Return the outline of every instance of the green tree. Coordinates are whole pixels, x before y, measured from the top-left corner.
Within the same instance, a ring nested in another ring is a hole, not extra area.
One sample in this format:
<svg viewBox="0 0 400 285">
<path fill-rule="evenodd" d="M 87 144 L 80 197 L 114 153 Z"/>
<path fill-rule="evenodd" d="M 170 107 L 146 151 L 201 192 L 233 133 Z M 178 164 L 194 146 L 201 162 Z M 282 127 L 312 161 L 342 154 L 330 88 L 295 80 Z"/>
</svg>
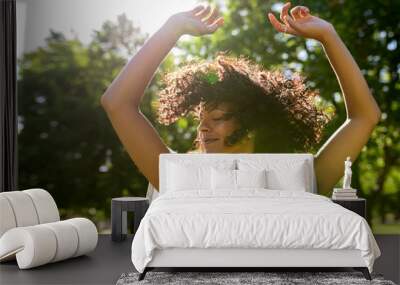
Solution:
<svg viewBox="0 0 400 285">
<path fill-rule="evenodd" d="M 146 37 L 124 15 L 120 15 L 117 23 L 105 22 L 100 31 L 95 31 L 91 42 L 86 47 L 77 39 L 66 39 L 62 33 L 51 31 L 45 46 L 24 55 L 19 64 L 18 98 L 20 129 L 18 138 L 19 160 L 19 188 L 24 189 L 37 187 L 47 189 L 55 199 L 63 217 L 82 215 L 92 219 L 97 222 L 110 216 L 110 202 L 112 197 L 127 195 L 143 196 L 147 188 L 147 181 L 132 162 L 119 141 L 100 103 L 100 97 L 125 64 L 128 56 L 132 55 L 144 42 Z M 144 102 L 143 108 L 149 114 L 151 107 L 149 102 Z"/>
<path fill-rule="evenodd" d="M 399 15 L 400 1 L 322 1 L 292 1 L 292 6 L 303 5 L 309 7 L 311 13 L 331 22 L 349 49 L 366 78 L 367 82 L 383 113 L 380 123 L 376 128 L 369 142 L 353 165 L 353 177 L 352 186 L 361 190 L 360 196 L 368 198 L 368 221 L 371 222 L 372 217 L 379 217 L 384 224 L 387 212 L 393 214 L 399 223 L 400 217 L 400 137 L 400 101 L 399 94 L 400 54 L 399 50 L 400 36 Z M 212 5 L 220 6 L 225 20 L 224 26 L 211 37 L 196 39 L 180 43 L 179 47 L 183 50 L 179 61 L 183 62 L 189 58 L 211 58 L 219 51 L 227 51 L 233 55 L 245 55 L 267 68 L 280 67 L 288 72 L 299 71 L 306 75 L 310 86 L 319 90 L 322 104 L 326 106 L 333 106 L 336 116 L 326 128 L 324 138 L 320 145 L 344 122 L 346 115 L 339 84 L 320 44 L 316 41 L 283 34 L 275 31 L 267 19 L 267 12 L 273 10 L 276 16 L 285 2 L 279 2 L 255 0 L 243 1 L 234 0 L 230 1 L 209 1 Z"/>
</svg>

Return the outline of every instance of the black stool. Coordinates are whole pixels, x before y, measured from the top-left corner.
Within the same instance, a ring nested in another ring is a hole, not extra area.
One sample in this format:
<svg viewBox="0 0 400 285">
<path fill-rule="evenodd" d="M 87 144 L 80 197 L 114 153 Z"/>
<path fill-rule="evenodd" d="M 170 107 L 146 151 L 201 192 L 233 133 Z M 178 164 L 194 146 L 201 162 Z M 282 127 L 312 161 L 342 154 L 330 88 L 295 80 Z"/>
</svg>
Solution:
<svg viewBox="0 0 400 285">
<path fill-rule="evenodd" d="M 133 235 L 137 230 L 141 220 L 144 216 L 149 206 L 149 200 L 144 197 L 120 197 L 118 198 L 113 198 L 111 202 L 111 212 L 112 234 L 112 240 L 117 242 L 122 241 L 126 239 L 127 231 L 127 212 L 134 212 L 134 222 Z"/>
</svg>

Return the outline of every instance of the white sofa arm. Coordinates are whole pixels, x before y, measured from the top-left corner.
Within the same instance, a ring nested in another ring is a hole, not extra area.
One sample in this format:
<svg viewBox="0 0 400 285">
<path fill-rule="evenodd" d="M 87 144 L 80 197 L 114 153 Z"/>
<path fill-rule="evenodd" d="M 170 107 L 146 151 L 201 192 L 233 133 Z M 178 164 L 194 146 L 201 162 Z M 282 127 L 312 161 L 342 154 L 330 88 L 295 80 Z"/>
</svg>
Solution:
<svg viewBox="0 0 400 285">
<path fill-rule="evenodd" d="M 90 220 L 83 218 L 74 218 L 68 220 L 32 226 L 14 228 L 7 231 L 0 239 L 0 261 L 10 260 L 16 256 L 17 262 L 20 269 L 26 269 L 42 265 L 47 263 L 54 262 L 85 254 L 95 249 L 98 241 L 98 235 L 96 227 Z"/>
</svg>

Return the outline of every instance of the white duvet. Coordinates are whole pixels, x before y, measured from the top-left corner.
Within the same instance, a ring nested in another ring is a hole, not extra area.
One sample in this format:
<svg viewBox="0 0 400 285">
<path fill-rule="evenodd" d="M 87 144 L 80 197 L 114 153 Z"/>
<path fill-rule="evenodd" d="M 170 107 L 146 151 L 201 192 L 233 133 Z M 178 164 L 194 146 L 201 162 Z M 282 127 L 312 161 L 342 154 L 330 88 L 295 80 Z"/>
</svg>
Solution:
<svg viewBox="0 0 400 285">
<path fill-rule="evenodd" d="M 327 197 L 307 192 L 280 190 L 252 189 L 243 190 L 238 191 L 212 193 L 193 191 L 172 192 L 161 195 L 152 202 L 133 239 L 131 256 L 133 264 L 138 271 L 142 272 L 148 263 L 152 260 L 154 249 L 160 249 L 173 247 L 184 248 L 304 248 L 331 249 L 359 249 L 368 269 L 372 272 L 374 261 L 381 253 L 368 224 L 361 216 L 334 203 Z"/>
</svg>

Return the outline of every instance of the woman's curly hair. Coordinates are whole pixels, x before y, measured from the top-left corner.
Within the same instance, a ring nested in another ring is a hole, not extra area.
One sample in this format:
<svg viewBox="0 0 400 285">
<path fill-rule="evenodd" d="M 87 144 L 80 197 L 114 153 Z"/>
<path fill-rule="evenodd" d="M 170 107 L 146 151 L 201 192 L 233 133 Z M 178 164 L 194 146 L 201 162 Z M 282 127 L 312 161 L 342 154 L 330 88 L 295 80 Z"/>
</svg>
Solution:
<svg viewBox="0 0 400 285">
<path fill-rule="evenodd" d="M 200 106 L 216 107 L 220 103 L 229 103 L 230 111 L 224 119 L 235 118 L 240 127 L 227 138 L 226 145 L 232 145 L 239 141 L 251 131 L 255 131 L 255 152 L 307 152 L 320 142 L 325 125 L 330 121 L 331 117 L 314 105 L 314 97 L 319 94 L 317 90 L 311 90 L 306 86 L 304 77 L 297 73 L 288 78 L 281 70 L 267 70 L 243 56 L 237 57 L 232 57 L 220 52 L 213 62 L 192 61 L 178 70 L 164 75 L 162 80 L 166 87 L 159 93 L 157 119 L 161 124 L 168 125 L 174 122 L 183 116 L 192 115 L 199 118 Z M 198 147 L 197 139 L 193 146 Z"/>
</svg>

